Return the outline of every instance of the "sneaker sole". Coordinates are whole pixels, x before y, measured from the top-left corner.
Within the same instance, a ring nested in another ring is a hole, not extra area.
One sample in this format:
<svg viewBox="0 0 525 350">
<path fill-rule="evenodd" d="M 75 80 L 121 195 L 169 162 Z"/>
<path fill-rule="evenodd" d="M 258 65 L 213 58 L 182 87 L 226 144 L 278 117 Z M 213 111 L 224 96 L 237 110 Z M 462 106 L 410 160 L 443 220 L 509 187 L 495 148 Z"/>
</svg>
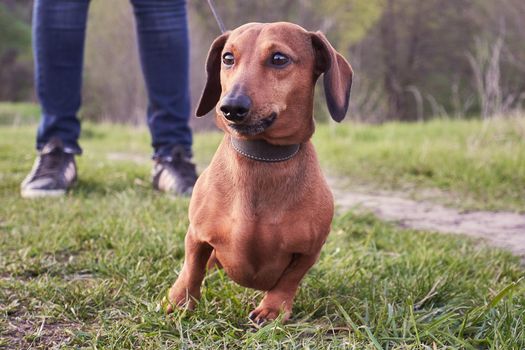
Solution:
<svg viewBox="0 0 525 350">
<path fill-rule="evenodd" d="M 21 191 L 21 196 L 24 198 L 34 198 L 53 197 L 57 197 L 64 196 L 66 192 L 67 191 L 62 189 L 54 190 L 25 189 Z"/>
</svg>

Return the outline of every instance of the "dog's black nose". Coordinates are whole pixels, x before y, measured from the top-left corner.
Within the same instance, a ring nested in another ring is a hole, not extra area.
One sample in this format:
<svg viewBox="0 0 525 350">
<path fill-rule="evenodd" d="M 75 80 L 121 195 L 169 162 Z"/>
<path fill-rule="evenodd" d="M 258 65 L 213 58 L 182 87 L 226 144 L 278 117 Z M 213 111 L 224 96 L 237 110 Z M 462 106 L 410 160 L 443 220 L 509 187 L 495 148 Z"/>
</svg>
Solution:
<svg viewBox="0 0 525 350">
<path fill-rule="evenodd" d="M 228 95 L 223 98 L 221 102 L 220 109 L 226 119 L 233 122 L 240 122 L 244 120 L 248 114 L 250 110 L 252 102 L 250 98 L 246 95 L 243 94 L 233 95 Z"/>
</svg>

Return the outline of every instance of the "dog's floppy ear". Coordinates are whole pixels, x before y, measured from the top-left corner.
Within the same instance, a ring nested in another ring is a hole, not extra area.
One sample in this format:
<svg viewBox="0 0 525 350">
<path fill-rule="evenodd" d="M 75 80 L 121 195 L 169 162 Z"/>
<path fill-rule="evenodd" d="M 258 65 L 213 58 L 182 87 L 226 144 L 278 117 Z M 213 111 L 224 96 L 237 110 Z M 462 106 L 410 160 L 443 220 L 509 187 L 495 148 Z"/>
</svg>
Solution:
<svg viewBox="0 0 525 350">
<path fill-rule="evenodd" d="M 220 97 L 221 91 L 220 75 L 221 63 L 222 60 L 221 55 L 223 48 L 229 35 L 228 31 L 215 39 L 210 48 L 206 63 L 207 80 L 196 111 L 196 116 L 199 117 L 203 116 L 213 109 L 217 103 Z"/>
<path fill-rule="evenodd" d="M 316 76 L 324 73 L 324 87 L 327 104 L 330 114 L 335 121 L 339 122 L 343 120 L 348 109 L 352 80 L 353 72 L 351 67 L 347 60 L 335 50 L 324 35 L 320 32 L 311 33 L 312 44 L 315 52 L 315 71 Z"/>
</svg>

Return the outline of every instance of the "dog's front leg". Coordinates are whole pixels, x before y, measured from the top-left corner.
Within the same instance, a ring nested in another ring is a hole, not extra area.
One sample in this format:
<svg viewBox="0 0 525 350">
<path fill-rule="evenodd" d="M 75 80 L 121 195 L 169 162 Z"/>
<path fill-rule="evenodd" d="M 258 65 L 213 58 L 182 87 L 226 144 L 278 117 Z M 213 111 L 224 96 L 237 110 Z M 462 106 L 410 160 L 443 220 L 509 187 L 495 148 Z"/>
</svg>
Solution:
<svg viewBox="0 0 525 350">
<path fill-rule="evenodd" d="M 283 321 L 288 320 L 292 313 L 292 304 L 300 282 L 304 276 L 317 260 L 319 253 L 311 255 L 301 254 L 295 254 L 290 264 L 286 269 L 281 277 L 273 288 L 267 292 L 265 296 L 256 309 L 250 313 L 249 318 L 259 324 L 277 318 L 280 312 L 284 313 Z"/>
<path fill-rule="evenodd" d="M 175 307 L 185 307 L 192 310 L 195 307 L 196 301 L 200 298 L 201 294 L 200 290 L 201 284 L 206 272 L 206 264 L 213 249 L 208 243 L 199 241 L 190 227 L 185 239 L 185 258 L 183 266 L 178 278 L 169 291 L 169 304 L 166 310 L 169 313 L 173 311 Z"/>
</svg>

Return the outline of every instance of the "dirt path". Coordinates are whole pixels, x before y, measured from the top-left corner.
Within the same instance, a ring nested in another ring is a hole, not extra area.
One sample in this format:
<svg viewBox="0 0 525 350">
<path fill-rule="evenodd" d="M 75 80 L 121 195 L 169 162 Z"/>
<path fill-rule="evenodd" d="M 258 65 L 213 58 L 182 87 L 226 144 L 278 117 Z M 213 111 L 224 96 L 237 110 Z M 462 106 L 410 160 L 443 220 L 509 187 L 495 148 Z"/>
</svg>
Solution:
<svg viewBox="0 0 525 350">
<path fill-rule="evenodd" d="M 507 249 L 517 256 L 520 256 L 525 263 L 525 215 L 508 212 L 490 212 L 486 211 L 462 212 L 433 203 L 416 201 L 389 193 L 376 194 L 355 192 L 344 190 L 335 178 L 330 178 L 329 181 L 334 193 L 338 210 L 343 211 L 352 208 L 359 208 L 373 213 L 381 219 L 398 223 L 400 226 L 414 229 L 447 233 L 459 234 L 482 239 L 490 245 Z"/>
</svg>

